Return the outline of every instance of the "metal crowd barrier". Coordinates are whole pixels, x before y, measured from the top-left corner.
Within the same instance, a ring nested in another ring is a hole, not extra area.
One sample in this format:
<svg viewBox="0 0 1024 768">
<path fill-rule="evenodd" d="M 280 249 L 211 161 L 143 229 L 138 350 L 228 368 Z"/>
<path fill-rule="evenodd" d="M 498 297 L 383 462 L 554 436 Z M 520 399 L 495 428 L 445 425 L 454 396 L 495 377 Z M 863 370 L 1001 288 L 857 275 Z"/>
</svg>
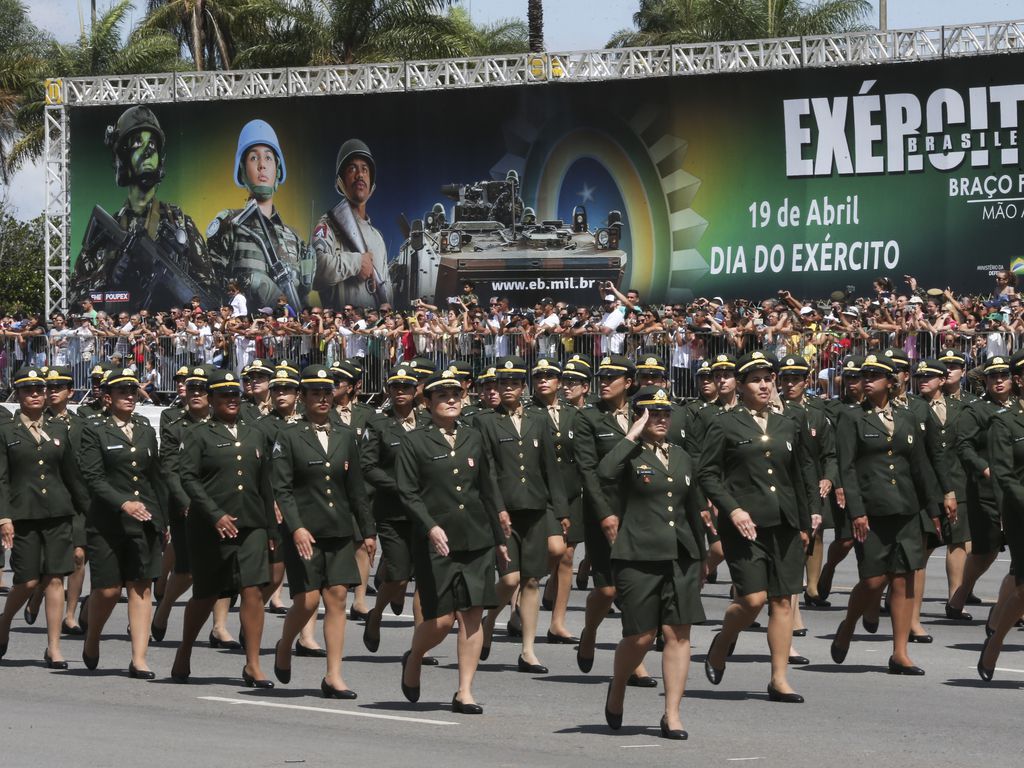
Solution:
<svg viewBox="0 0 1024 768">
<path fill-rule="evenodd" d="M 856 335 L 804 332 L 769 338 L 753 333 L 703 332 L 687 334 L 679 345 L 669 332 L 606 335 L 590 333 L 580 335 L 504 333 L 499 335 L 474 333 L 440 334 L 412 332 L 411 345 L 383 336 L 369 335 L 325 342 L 315 335 L 240 337 L 218 344 L 198 345 L 193 338 L 163 337 L 150 341 L 113 337 L 94 337 L 94 343 L 83 349 L 74 343 L 56 343 L 42 335 L 19 339 L 0 337 L 0 390 L 9 391 L 13 373 L 23 365 L 71 365 L 77 390 L 88 389 L 90 368 L 98 361 L 114 361 L 133 366 L 157 396 L 173 392 L 173 375 L 180 366 L 210 363 L 238 371 L 254 359 L 289 359 L 300 368 L 317 363 L 327 366 L 339 358 L 354 357 L 363 360 L 363 394 L 372 400 L 382 398 L 388 373 L 412 354 L 429 358 L 440 367 L 455 359 L 469 361 L 476 375 L 495 365 L 498 356 L 513 354 L 523 357 L 531 368 L 539 357 L 551 357 L 563 362 L 576 353 L 589 354 L 597 363 L 604 354 L 617 353 L 636 359 L 653 353 L 665 360 L 674 394 L 678 397 L 696 396 L 694 373 L 702 360 L 726 353 L 738 356 L 758 348 L 781 359 L 790 355 L 804 355 L 817 375 L 811 391 L 831 396 L 838 396 L 840 362 L 848 354 L 867 355 L 895 346 L 904 349 L 912 361 L 937 356 L 942 349 L 953 348 L 965 355 L 969 371 L 993 355 L 1010 355 L 1021 348 L 1022 334 L 1001 332 L 979 333 L 876 332 Z"/>
</svg>

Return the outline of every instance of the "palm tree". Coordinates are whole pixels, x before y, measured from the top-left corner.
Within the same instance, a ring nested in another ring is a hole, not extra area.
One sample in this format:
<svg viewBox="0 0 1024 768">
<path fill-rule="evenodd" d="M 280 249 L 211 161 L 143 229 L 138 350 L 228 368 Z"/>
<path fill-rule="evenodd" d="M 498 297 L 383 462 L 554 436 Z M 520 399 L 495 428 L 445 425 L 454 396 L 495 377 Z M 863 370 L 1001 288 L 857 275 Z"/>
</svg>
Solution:
<svg viewBox="0 0 1024 768">
<path fill-rule="evenodd" d="M 543 0 L 528 0 L 528 7 L 527 12 L 529 35 L 529 46 L 530 52 L 539 53 L 544 51 L 543 24 Z"/>
<path fill-rule="evenodd" d="M 458 32 L 451 17 L 441 14 L 453 0 L 251 0 L 246 6 L 245 19 L 261 19 L 266 31 L 260 36 L 262 40 L 240 50 L 235 62 L 236 66 L 312 66 L 406 59 L 442 58 L 463 55 Z"/>
<path fill-rule="evenodd" d="M 0 0 L 0 182 L 8 183 L 10 174 L 15 168 L 10 161 L 10 151 L 20 135 L 19 123 L 19 106 L 22 94 L 32 82 L 40 77 L 41 61 L 36 52 L 45 39 L 43 35 L 29 20 L 24 6 L 17 0 Z"/>
<path fill-rule="evenodd" d="M 231 69 L 237 49 L 236 33 L 245 33 L 239 21 L 245 17 L 248 0 L 148 0 L 148 12 L 142 28 L 148 30 L 163 30 L 174 36 L 191 57 L 197 71 L 216 69 Z"/>
<path fill-rule="evenodd" d="M 477 25 L 473 23 L 466 9 L 462 7 L 451 7 L 448 16 L 452 23 L 459 41 L 459 46 L 464 56 L 488 56 L 527 52 L 529 48 L 527 24 L 520 19 L 501 19 L 489 24 Z"/>
<path fill-rule="evenodd" d="M 632 18 L 636 28 L 618 31 L 608 43 L 608 47 L 646 46 L 834 34 L 865 29 L 864 21 L 872 9 L 869 0 L 820 0 L 812 4 L 802 0 L 641 0 L 639 9 Z"/>
<path fill-rule="evenodd" d="M 13 143 L 6 159 L 6 167 L 10 172 L 42 154 L 44 143 L 44 116 L 45 98 L 42 74 L 65 77 L 130 74 L 166 71 L 178 68 L 178 42 L 166 32 L 135 29 L 124 38 L 122 31 L 132 6 L 132 0 L 121 0 L 97 18 L 90 30 L 82 30 L 78 41 L 69 45 L 50 41 L 40 57 L 41 63 L 19 93 L 17 116 L 18 137 Z"/>
</svg>

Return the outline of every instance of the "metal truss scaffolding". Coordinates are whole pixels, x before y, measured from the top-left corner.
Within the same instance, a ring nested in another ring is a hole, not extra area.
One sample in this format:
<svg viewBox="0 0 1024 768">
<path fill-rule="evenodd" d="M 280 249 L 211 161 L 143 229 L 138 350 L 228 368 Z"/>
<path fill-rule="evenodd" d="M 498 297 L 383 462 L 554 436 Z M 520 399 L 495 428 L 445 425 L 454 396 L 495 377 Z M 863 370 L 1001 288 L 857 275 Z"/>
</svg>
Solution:
<svg viewBox="0 0 1024 768">
<path fill-rule="evenodd" d="M 251 99 L 436 90 L 440 89 L 580 82 L 923 61 L 988 54 L 1024 52 L 1024 20 L 1017 20 L 903 30 L 871 31 L 841 35 L 557 53 L 503 55 L 491 57 L 264 70 L 189 72 L 47 80 L 45 151 L 46 187 L 46 266 L 47 310 L 66 307 L 70 200 L 67 186 L 70 137 L 67 122 L 67 108 L 106 105 Z"/>
</svg>

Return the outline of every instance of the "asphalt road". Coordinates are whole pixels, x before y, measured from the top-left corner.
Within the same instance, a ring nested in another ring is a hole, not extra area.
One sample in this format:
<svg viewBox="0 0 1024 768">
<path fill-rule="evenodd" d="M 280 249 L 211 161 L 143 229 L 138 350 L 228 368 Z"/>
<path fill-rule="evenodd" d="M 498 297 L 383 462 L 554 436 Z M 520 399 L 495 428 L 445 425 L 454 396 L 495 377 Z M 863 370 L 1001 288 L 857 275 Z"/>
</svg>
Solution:
<svg viewBox="0 0 1024 768">
<path fill-rule="evenodd" d="M 501 620 L 490 659 L 482 665 L 473 689 L 486 714 L 480 716 L 452 715 L 448 703 L 457 687 L 454 634 L 435 650 L 442 666 L 423 669 L 421 702 L 408 704 L 399 690 L 399 656 L 407 648 L 413 620 L 386 612 L 379 653 L 367 654 L 361 642 L 362 625 L 349 623 L 344 678 L 360 697 L 354 702 L 327 701 L 319 694 L 322 661 L 294 658 L 292 683 L 264 693 L 241 687 L 242 654 L 196 647 L 190 685 L 173 685 L 168 678 L 181 620 L 180 608 L 174 611 L 166 642 L 151 646 L 149 661 L 159 678 L 152 682 L 129 680 L 125 605 L 120 603 L 107 626 L 99 670 L 89 673 L 80 660 L 80 639 L 62 641 L 71 669 L 54 673 L 44 668 L 45 631 L 41 619 L 31 628 L 19 616 L 13 624 L 9 650 L 0 667 L 0 766 L 238 766 L 327 765 L 562 766 L 637 764 L 800 766 L 962 766 L 975 762 L 995 766 L 1020 765 L 1019 711 L 1024 680 L 1024 631 L 1010 634 L 993 683 L 983 684 L 974 673 L 988 607 L 974 606 L 975 622 L 967 626 L 948 623 L 943 614 L 945 587 L 941 558 L 932 559 L 924 620 L 936 643 L 911 646 L 913 659 L 928 672 L 922 679 L 885 675 L 890 649 L 887 618 L 875 636 L 859 631 L 844 666 L 833 665 L 827 650 L 855 576 L 852 554 L 837 575 L 833 609 L 803 612 L 810 633 L 794 646 L 813 663 L 791 671 L 791 682 L 808 700 L 804 705 L 769 703 L 765 692 L 769 671 L 764 630 L 744 632 L 720 686 L 712 687 L 703 675 L 702 660 L 727 604 L 728 583 L 708 586 L 704 602 L 710 623 L 693 629 L 693 658 L 682 712 L 689 742 L 663 741 L 656 730 L 662 707 L 661 688 L 628 689 L 623 730 L 611 733 L 603 722 L 603 701 L 620 621 L 612 616 L 600 628 L 597 661 L 590 675 L 577 671 L 574 647 L 537 644 L 537 655 L 552 671 L 543 677 L 517 673 L 518 646 L 505 637 Z M 975 592 L 990 603 L 1009 564 L 1003 556 Z M 269 614 L 262 644 L 268 673 L 281 619 Z M 578 635 L 585 592 L 572 591 L 569 628 Z M 650 673 L 661 678 L 658 654 L 648 655 Z M 547 629 L 547 614 L 542 614 L 540 635 Z"/>
</svg>

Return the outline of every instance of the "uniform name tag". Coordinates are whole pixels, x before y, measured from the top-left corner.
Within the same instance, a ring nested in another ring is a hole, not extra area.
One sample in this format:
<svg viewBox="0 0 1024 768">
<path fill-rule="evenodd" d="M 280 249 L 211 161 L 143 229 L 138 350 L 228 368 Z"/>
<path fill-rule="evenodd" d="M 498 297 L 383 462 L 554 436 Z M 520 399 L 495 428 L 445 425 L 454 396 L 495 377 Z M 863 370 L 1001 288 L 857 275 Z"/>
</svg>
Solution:
<svg viewBox="0 0 1024 768">
<path fill-rule="evenodd" d="M 318 460 L 314 461 L 309 461 L 307 462 L 307 466 L 312 466 L 323 465 L 325 462 L 322 460 Z"/>
<path fill-rule="evenodd" d="M 388 443 L 389 448 L 390 447 L 400 447 L 401 443 L 400 441 L 396 442 Z"/>
<path fill-rule="evenodd" d="M 737 446 L 741 446 L 749 444 L 753 441 L 749 440 L 741 440 L 743 441 L 738 441 Z"/>
<path fill-rule="evenodd" d="M 506 437 L 504 438 L 499 438 L 499 443 L 511 442 L 515 440 L 515 438 L 510 437 Z"/>
<path fill-rule="evenodd" d="M 114 445 L 110 445 L 106 446 L 107 450 L 112 450 L 123 449 L 124 446 L 121 444 L 118 444 Z"/>
<path fill-rule="evenodd" d="M 598 438 L 602 438 L 613 437 L 615 433 L 602 433 L 595 436 Z"/>
<path fill-rule="evenodd" d="M 880 437 L 880 434 L 876 433 L 867 433 L 862 436 L 866 439 L 871 438 L 876 438 Z"/>
<path fill-rule="evenodd" d="M 7 447 L 10 448 L 19 445 L 21 441 L 17 440 L 13 442 L 7 443 Z"/>
<path fill-rule="evenodd" d="M 216 448 L 231 447 L 233 443 L 229 442 L 224 442 L 226 443 L 220 443 L 216 445 Z"/>
<path fill-rule="evenodd" d="M 637 470 L 637 476 L 650 476 L 655 474 L 653 469 L 646 468 L 642 468 Z"/>
<path fill-rule="evenodd" d="M 1020 436 L 1022 437 L 1018 437 L 1014 438 L 1013 442 L 1016 443 L 1023 441 L 1024 441 L 1024 436 Z"/>
<path fill-rule="evenodd" d="M 443 454 L 436 456 L 431 457 L 431 461 L 435 461 L 443 459 L 448 458 L 448 454 L 446 453 L 447 454 Z"/>
</svg>

